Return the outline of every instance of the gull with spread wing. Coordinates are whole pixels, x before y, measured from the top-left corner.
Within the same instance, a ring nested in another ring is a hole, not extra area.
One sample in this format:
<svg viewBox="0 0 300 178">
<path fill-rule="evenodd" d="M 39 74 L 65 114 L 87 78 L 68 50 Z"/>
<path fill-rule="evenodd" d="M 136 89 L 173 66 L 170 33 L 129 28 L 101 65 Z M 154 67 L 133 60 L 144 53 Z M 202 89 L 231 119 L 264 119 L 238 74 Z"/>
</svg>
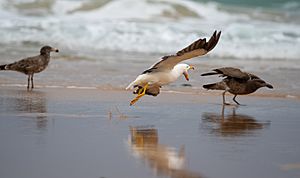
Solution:
<svg viewBox="0 0 300 178">
<path fill-rule="evenodd" d="M 166 85 L 173 82 L 183 74 L 188 81 L 189 79 L 188 70 L 195 68 L 187 64 L 179 63 L 185 60 L 195 57 L 205 55 L 215 47 L 219 40 L 221 32 L 215 31 L 209 40 L 210 41 L 206 41 L 206 38 L 201 38 L 191 44 L 185 48 L 179 51 L 174 55 L 170 55 L 162 57 L 162 59 L 153 65 L 136 78 L 133 82 L 128 85 L 126 89 L 137 88 L 133 93 L 138 95 L 130 103 L 131 106 L 138 101 L 142 96 L 147 95 L 157 96 L 160 92 L 160 88 L 164 85 Z"/>
</svg>

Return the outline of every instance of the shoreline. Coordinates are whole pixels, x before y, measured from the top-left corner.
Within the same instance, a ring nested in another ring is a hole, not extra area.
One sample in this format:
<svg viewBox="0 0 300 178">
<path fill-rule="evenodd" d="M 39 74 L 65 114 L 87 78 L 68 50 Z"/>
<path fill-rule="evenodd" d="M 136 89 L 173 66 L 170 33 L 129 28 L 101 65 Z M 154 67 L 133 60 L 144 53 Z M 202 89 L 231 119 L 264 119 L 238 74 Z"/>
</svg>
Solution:
<svg viewBox="0 0 300 178">
<path fill-rule="evenodd" d="M 59 89 L 68 90 L 89 91 L 94 91 L 92 90 L 103 92 L 127 92 L 130 97 L 130 94 L 133 98 L 135 95 L 131 93 L 134 90 L 127 90 L 120 87 L 116 87 L 109 85 L 99 87 L 95 87 L 73 86 L 42 86 L 36 85 L 36 88 L 33 89 L 33 91 L 49 90 L 54 89 L 52 90 Z M 157 96 L 155 97 L 151 96 L 147 96 L 151 98 L 156 98 L 162 96 L 160 95 L 169 94 L 193 95 L 206 96 L 210 96 L 214 97 L 218 96 L 222 97 L 222 91 L 220 90 L 209 90 L 194 88 L 187 88 L 181 87 L 183 88 L 168 89 L 170 90 L 162 88 L 161 93 Z M 300 95 L 294 95 L 287 93 L 281 93 L 274 91 L 269 92 L 267 91 L 257 91 L 253 93 L 248 95 L 238 95 L 238 99 L 240 97 L 247 97 L 278 98 L 289 99 L 300 100 Z M 0 86 L 0 90 L 3 89 L 7 89 L 20 90 L 29 91 L 26 89 L 26 85 L 14 84 L 6 84 L 8 85 L 4 85 Z M 230 96 L 234 96 L 228 92 L 227 91 L 226 96 L 227 97 L 231 98 L 230 97 Z"/>
<path fill-rule="evenodd" d="M 104 63 L 107 59 L 102 59 L 100 63 L 93 61 L 78 60 L 70 61 L 60 57 L 52 61 L 46 71 L 35 75 L 35 81 L 36 89 L 53 88 L 66 88 L 91 89 L 124 91 L 126 86 L 137 77 L 139 73 L 151 65 L 154 60 L 148 56 L 146 61 L 142 62 L 138 62 L 134 55 L 128 57 L 127 62 L 121 67 L 114 63 Z M 205 58 L 195 59 L 186 62 L 195 66 L 196 70 L 190 72 L 190 81 L 186 82 L 182 76 L 175 82 L 169 85 L 162 87 L 162 92 L 172 92 L 198 94 L 217 95 L 221 95 L 222 91 L 208 91 L 202 88 L 202 84 L 212 83 L 220 81 L 222 78 L 217 76 L 207 77 L 200 77 L 201 74 L 215 68 L 229 66 L 228 64 L 234 64 L 233 67 L 237 67 L 244 71 L 252 73 L 260 77 L 267 82 L 274 86 L 273 90 L 262 88 L 248 96 L 287 98 L 294 98 L 298 100 L 300 99 L 300 85 L 299 70 L 290 69 L 272 68 L 272 65 L 267 68 L 267 63 L 257 69 L 255 63 L 250 64 L 244 61 L 233 60 L 227 60 Z M 27 76 L 13 71 L 1 71 L 0 80 L 0 87 L 17 87 L 26 89 L 27 80 Z M 82 69 L 78 72 L 78 66 Z M 126 60 L 124 59 L 118 62 L 123 62 Z M 222 60 L 224 63 L 220 64 Z M 153 60 L 148 60 L 150 58 Z"/>
</svg>

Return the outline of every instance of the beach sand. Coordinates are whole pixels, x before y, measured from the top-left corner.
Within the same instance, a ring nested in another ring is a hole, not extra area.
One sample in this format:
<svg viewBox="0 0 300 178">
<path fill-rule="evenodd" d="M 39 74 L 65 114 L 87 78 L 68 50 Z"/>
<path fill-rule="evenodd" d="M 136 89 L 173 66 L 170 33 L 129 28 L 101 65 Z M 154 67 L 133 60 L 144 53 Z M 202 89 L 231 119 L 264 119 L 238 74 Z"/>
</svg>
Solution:
<svg viewBox="0 0 300 178">
<path fill-rule="evenodd" d="M 266 178 L 295 178 L 300 176 L 300 167 L 299 117 L 300 99 L 292 98 L 253 95 L 238 97 L 239 101 L 247 106 L 226 106 L 222 115 L 221 92 L 200 92 L 196 93 L 164 92 L 157 97 L 145 96 L 133 106 L 129 107 L 129 101 L 134 97 L 130 91 L 106 89 L 38 88 L 32 91 L 28 91 L 23 87 L 0 87 L 0 167 L 1 177 L 46 178 L 60 177 L 69 178 L 96 177 L 117 178 L 188 177 L 239 178 L 251 178 L 255 177 Z M 227 100 L 231 101 L 232 96 L 227 95 Z"/>
</svg>

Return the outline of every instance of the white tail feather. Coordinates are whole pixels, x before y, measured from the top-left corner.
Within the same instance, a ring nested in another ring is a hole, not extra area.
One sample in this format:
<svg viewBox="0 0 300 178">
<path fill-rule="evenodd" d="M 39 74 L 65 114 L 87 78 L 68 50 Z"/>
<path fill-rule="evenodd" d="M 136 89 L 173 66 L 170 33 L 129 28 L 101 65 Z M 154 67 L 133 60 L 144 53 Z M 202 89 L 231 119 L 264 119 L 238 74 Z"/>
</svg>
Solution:
<svg viewBox="0 0 300 178">
<path fill-rule="evenodd" d="M 145 85 L 150 82 L 148 80 L 149 78 L 147 77 L 150 77 L 146 74 L 141 74 L 143 75 L 140 75 L 132 82 L 126 87 L 126 90 L 130 89 L 136 85 L 144 86 Z"/>
<path fill-rule="evenodd" d="M 128 90 L 132 88 L 135 84 L 136 80 L 132 82 L 126 87 L 126 90 Z"/>
</svg>

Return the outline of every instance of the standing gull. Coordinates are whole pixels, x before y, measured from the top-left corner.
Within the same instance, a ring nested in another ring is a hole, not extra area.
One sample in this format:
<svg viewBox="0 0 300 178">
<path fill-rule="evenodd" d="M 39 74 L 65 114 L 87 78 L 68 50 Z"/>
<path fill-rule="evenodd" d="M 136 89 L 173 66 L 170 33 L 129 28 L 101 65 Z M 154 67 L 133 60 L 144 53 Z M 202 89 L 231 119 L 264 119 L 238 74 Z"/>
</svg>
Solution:
<svg viewBox="0 0 300 178">
<path fill-rule="evenodd" d="M 174 82 L 178 78 L 183 74 L 187 80 L 189 80 L 188 71 L 190 69 L 194 69 L 194 67 L 187 64 L 178 64 L 179 62 L 195 57 L 204 55 L 213 49 L 217 44 L 221 34 L 220 32 L 215 31 L 207 43 L 206 38 L 200 39 L 194 42 L 190 45 L 183 49 L 179 51 L 174 55 L 170 55 L 162 57 L 162 59 L 153 65 L 136 78 L 133 82 L 128 85 L 126 89 L 137 88 L 133 93 L 138 95 L 129 103 L 132 105 L 139 100 L 142 96 L 147 95 L 157 96 L 159 94 L 161 86 Z"/>
<path fill-rule="evenodd" d="M 28 82 L 27 89 L 29 89 L 30 85 L 30 80 L 31 82 L 31 88 L 34 88 L 33 79 L 33 77 L 34 73 L 38 73 L 42 71 L 47 67 L 50 60 L 50 52 L 54 51 L 55 52 L 59 52 L 59 50 L 55 48 L 53 48 L 49 46 L 45 46 L 40 49 L 40 55 L 35 56 L 26 58 L 16 62 L 8 64 L 2 65 L 0 66 L 0 70 L 10 70 L 20 72 L 25 74 L 28 75 Z"/>
<path fill-rule="evenodd" d="M 222 77 L 226 77 L 220 82 L 215 83 L 211 84 L 203 85 L 203 88 L 211 90 L 224 90 L 223 95 L 223 105 L 227 105 L 229 104 L 225 102 L 225 94 L 227 91 L 233 94 L 234 94 L 233 100 L 236 104 L 240 105 L 241 104 L 235 100 L 237 99 L 235 99 L 237 95 L 246 95 L 254 92 L 258 89 L 262 87 L 267 87 L 272 89 L 274 87 L 266 82 L 255 75 L 251 74 L 252 73 L 243 72 L 239 69 L 231 67 L 225 67 L 223 68 L 214 69 L 213 72 L 210 72 L 202 74 L 201 76 L 215 75 L 219 75 Z"/>
</svg>

